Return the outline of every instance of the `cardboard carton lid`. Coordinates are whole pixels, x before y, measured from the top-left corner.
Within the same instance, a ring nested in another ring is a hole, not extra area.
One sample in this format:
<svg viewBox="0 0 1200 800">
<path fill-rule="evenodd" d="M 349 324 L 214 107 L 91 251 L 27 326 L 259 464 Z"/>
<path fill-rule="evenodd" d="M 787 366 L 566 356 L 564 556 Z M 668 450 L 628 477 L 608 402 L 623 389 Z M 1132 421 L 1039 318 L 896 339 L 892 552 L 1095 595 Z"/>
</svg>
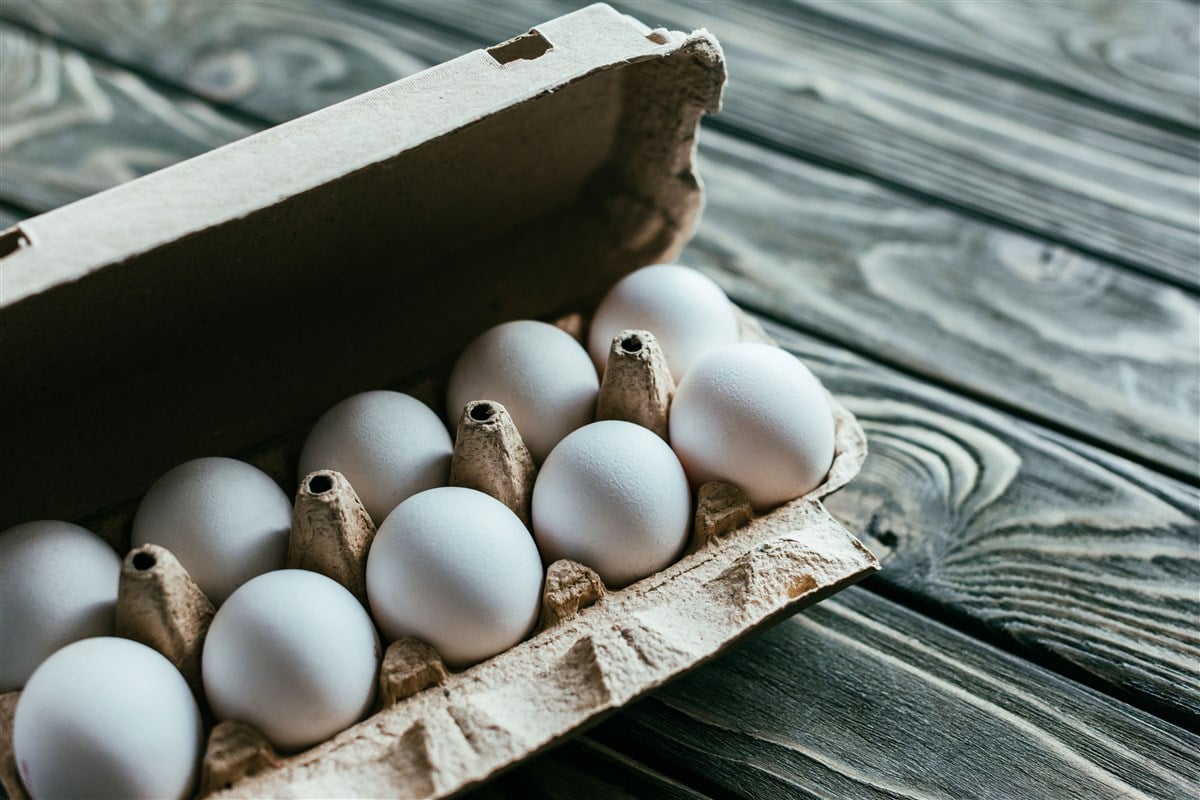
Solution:
<svg viewBox="0 0 1200 800">
<path fill-rule="evenodd" d="M 386 385 L 446 360 L 481 330 L 504 319 L 545 316 L 577 305 L 632 268 L 672 258 L 690 236 L 703 202 L 692 164 L 700 115 L 717 110 L 725 72 L 720 48 L 708 34 L 654 31 L 600 3 L 559 18 L 509 42 L 458 59 L 38 217 L 1 236 L 0 353 L 6 378 L 0 385 L 0 460 L 10 468 L 0 507 L 0 527 L 39 517 L 73 519 L 141 494 L 154 478 L 180 461 L 205 455 L 230 454 L 302 425 L 348 394 Z"/>
</svg>

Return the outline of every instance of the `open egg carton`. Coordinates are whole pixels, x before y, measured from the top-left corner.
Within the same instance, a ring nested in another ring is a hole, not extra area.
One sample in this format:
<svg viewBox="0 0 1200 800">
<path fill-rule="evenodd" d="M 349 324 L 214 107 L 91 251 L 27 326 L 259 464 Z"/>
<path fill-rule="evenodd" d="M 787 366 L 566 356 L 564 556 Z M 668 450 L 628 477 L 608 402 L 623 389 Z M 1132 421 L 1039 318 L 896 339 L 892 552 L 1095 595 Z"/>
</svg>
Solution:
<svg viewBox="0 0 1200 800">
<path fill-rule="evenodd" d="M 345 396 L 384 385 L 409 391 L 439 407 L 445 370 L 466 343 L 493 323 L 522 318 L 551 319 L 578 336 L 600 293 L 636 267 L 674 260 L 696 225 L 704 197 L 693 163 L 699 118 L 718 109 L 725 72 L 720 46 L 708 33 L 653 30 L 601 3 L 553 20 L 512 41 L 479 51 L 35 219 L 0 235 L 5 291 L 1 304 L 7 377 L 0 389 L 0 413 L 30 423 L 0 430 L 0 456 L 13 465 L 0 528 L 32 518 L 81 518 L 125 553 L 132 502 L 157 476 L 184 459 L 235 452 L 293 487 L 298 444 L 318 414 Z M 444 797 L 481 782 L 730 647 L 741 638 L 874 572 L 878 562 L 820 503 L 857 473 L 866 455 L 865 436 L 851 413 L 833 399 L 836 457 L 822 486 L 759 517 L 732 487 L 711 483 L 699 490 L 692 540 L 679 561 L 625 588 L 610 591 L 591 569 L 566 559 L 548 566 L 539 625 L 527 640 L 464 671 L 449 671 L 432 648 L 410 638 L 391 643 L 384 657 L 377 708 L 370 717 L 306 752 L 281 757 L 248 725 L 221 722 L 210 735 L 197 793 L 223 797 L 383 796 Z M 117 626 L 161 650 L 196 684 L 200 641 L 213 611 L 169 553 L 147 546 L 130 553 L 123 564 Z M 361 564 L 375 529 L 342 475 L 321 471 L 298 486 L 289 565 L 323 570 L 362 597 Z M 504 413 L 481 413 L 464 419 L 484 456 L 474 463 L 458 458 L 452 482 L 484 489 L 511 505 L 527 502 L 532 466 L 506 459 Z M 634 400 L 611 414 L 664 425 L 666 405 Z M 10 753 L 0 749 L 3 782 L 11 798 L 23 796 Z M 8 729 L 17 693 L 0 697 L 0 722 Z M 742 339 L 764 340 L 761 327 L 743 317 Z"/>
</svg>

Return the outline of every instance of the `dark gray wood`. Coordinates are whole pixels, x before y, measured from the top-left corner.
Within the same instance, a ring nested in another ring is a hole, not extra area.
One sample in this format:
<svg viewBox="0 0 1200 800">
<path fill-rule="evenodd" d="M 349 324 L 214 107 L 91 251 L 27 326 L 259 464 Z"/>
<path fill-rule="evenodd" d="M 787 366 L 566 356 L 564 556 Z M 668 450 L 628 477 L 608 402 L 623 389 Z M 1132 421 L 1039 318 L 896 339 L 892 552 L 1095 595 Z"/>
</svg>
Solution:
<svg viewBox="0 0 1200 800">
<path fill-rule="evenodd" d="M 811 366 L 829 389 L 857 415 L 868 435 L 870 452 L 860 476 L 827 501 L 828 508 L 880 555 L 884 568 L 877 579 L 980 624 L 1036 652 L 1059 657 L 1147 705 L 1200 721 L 1200 514 L 1200 492 L 1110 455 L 879 366 L 776 324 L 767 330 Z"/>
<path fill-rule="evenodd" d="M 6 87 L 0 94 L 0 117 L 3 121 L 3 146 L 0 150 L 0 198 L 34 211 L 47 210 L 209 150 L 255 130 L 194 97 L 157 88 L 126 70 L 106 66 L 73 51 L 66 50 L 0 22 L 0 70 Z"/>
<path fill-rule="evenodd" d="M 1200 159 L 1196 135 L 1172 131 L 1053 92 L 858 30 L 785 3 L 615 2 L 611 4 L 649 23 L 683 30 L 705 26 L 722 41 L 732 77 L 720 123 L 798 155 L 857 171 L 1088 252 L 1111 257 L 1194 289 L 1200 288 Z M 530 0 L 489 5 L 486 12 L 470 13 L 467 5 L 376 0 L 380 8 L 477 34 L 480 41 L 500 39 L 578 4 Z M 1167 63 L 1185 63 L 1188 45 L 1175 36 L 1161 43 L 1163 50 L 1183 51 Z"/>
<path fill-rule="evenodd" d="M 227 0 L 186 0 L 182 2 L 81 4 L 75 0 L 6 0 L 0 8 L 0 17 L 104 57 L 230 108 L 240 110 L 267 124 L 280 122 L 331 104 L 414 73 L 478 47 L 474 39 L 444 31 L 403 25 L 350 5 L 314 0 L 258 0 L 249 3 Z"/>
<path fill-rule="evenodd" d="M 863 589 L 851 588 L 636 704 L 595 731 L 595 737 L 673 775 L 702 777 L 735 796 L 775 799 L 821 797 L 856 798 L 1191 798 L 1200 793 L 1199 738 L 940 626 Z"/>
<path fill-rule="evenodd" d="M 880 188 L 876 184 L 809 165 L 708 130 L 701 137 L 700 164 L 709 198 L 700 229 L 685 258 L 711 274 L 737 299 L 794 326 L 992 402 L 997 402 L 1178 473 L 1195 476 L 1200 456 L 1200 307 L 1195 296 L 1064 248 L 977 222 Z"/>
<path fill-rule="evenodd" d="M 1195 3 L 1170 0 L 1131 3 L 1124 0 L 1090 0 L 1080 3 L 956 0 L 902 0 L 843 2 L 836 0 L 788 0 L 837 20 L 964 60 L 983 69 L 1002 70 L 1055 87 L 1188 126 L 1200 126 L 1200 39 L 1194 34 L 1200 21 Z"/>
<path fill-rule="evenodd" d="M 903 198 L 864 182 L 708 133 L 702 140 L 710 201 L 697 265 L 714 270 L 735 297 L 806 329 L 965 391 L 1012 407 L 1182 475 L 1194 472 L 1200 452 L 1194 425 L 1200 404 L 1200 316 L 1195 298 L 1088 257 Z M 89 6 L 85 14 L 74 3 L 6 4 L 5 13 L 57 36 L 96 46 L 165 82 L 187 87 L 263 121 L 281 121 L 365 90 L 470 47 L 426 27 L 423 33 L 344 5 L 258 2 L 251 4 L 212 3 L 148 6 L 112 3 Z M 26 171 L 18 176 L 28 197 L 40 166 L 52 197 L 66 201 L 56 180 L 65 161 L 111 162 L 114 154 L 137 152 L 145 140 L 170 140 L 172 129 L 114 118 L 99 137 L 84 125 L 63 125 L 59 108 L 46 109 L 37 140 L 15 151 Z M 562 4 L 504 4 L 482 21 L 498 31 L 515 12 L 553 16 Z M 115 68 L 96 65 L 91 85 L 109 87 Z M 165 88 L 153 105 L 170 106 L 177 98 Z M 82 135 L 99 151 L 85 154 L 75 145 Z M 99 182 L 78 189 L 95 191 L 107 185 Z"/>
</svg>

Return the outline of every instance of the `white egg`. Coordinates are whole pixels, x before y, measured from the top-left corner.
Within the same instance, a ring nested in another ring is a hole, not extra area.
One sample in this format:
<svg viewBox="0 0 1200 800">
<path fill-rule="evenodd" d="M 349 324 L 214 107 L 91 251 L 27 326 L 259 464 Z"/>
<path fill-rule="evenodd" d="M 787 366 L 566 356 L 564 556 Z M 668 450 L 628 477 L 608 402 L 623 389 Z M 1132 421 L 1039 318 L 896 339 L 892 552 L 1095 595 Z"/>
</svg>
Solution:
<svg viewBox="0 0 1200 800">
<path fill-rule="evenodd" d="M 221 604 L 236 588 L 257 575 L 285 567 L 292 517 L 292 504 L 288 497 L 268 475 L 248 463 L 228 458 L 212 457 L 192 460 L 175 467 L 155 482 L 143 499 L 135 515 L 132 534 L 133 548 L 152 542 L 172 552 L 215 606 Z"/>
<path fill-rule="evenodd" d="M 19 689 L 42 661 L 64 645 L 86 638 L 113 634 L 121 560 L 112 548 L 93 533 L 77 525 L 59 521 L 37 521 L 18 525 L 0 534 L 0 693 Z"/>
<path fill-rule="evenodd" d="M 299 463 L 299 479 L 313 471 L 328 468 L 341 472 L 349 481 L 377 526 L 392 509 L 409 496 L 447 483 L 453 447 L 451 438 L 438 415 L 420 400 L 403 393 L 379 390 L 361 393 L 345 399 L 328 410 L 317 422 L 305 441 Z"/>
<path fill-rule="evenodd" d="M 367 592 L 374 617 L 388 640 L 410 635 L 434 646 L 448 665 L 459 667 L 486 659 L 518 643 L 530 633 L 538 617 L 544 573 L 538 552 L 528 531 L 509 508 L 483 492 L 457 487 L 443 487 L 420 493 L 403 502 L 388 516 L 371 546 L 366 571 Z"/>
<path fill-rule="evenodd" d="M 200 711 L 184 678 L 166 658 L 145 645 L 121 638 L 99 637 L 76 642 L 54 653 L 33 673 L 19 699 L 14 717 L 13 750 L 22 780 L 33 798 L 87 797 L 92 798 L 182 798 L 191 795 L 204 742 Z"/>
<path fill-rule="evenodd" d="M 589 351 L 598 371 L 603 375 L 613 337 L 626 329 L 648 330 L 655 335 L 677 384 L 700 357 L 718 347 L 737 342 L 739 334 L 738 322 L 732 305 L 722 290 L 709 278 L 696 270 L 679 265 L 657 265 L 640 269 L 623 278 L 609 291 L 596 310 L 589 331 Z"/>
<path fill-rule="evenodd" d="M 375 628 L 364 608 L 350 592 L 329 577 L 303 570 L 281 570 L 256 577 L 234 592 L 215 614 L 202 652 L 202 676 L 208 702 L 217 718 L 242 721 L 257 727 L 279 750 L 296 751 L 322 742 L 366 716 L 373 702 L 381 653 Z"/>
<path fill-rule="evenodd" d="M 546 562 L 568 557 L 593 568 L 609 586 L 623 586 L 661 569 L 677 559 L 686 545 L 692 513 L 689 485 L 682 466 L 667 444 L 644 427 L 623 421 L 599 421 L 578 430 L 565 438 L 551 453 L 537 476 L 532 499 L 532 520 L 538 546 Z"/>
<path fill-rule="evenodd" d="M 450 376 L 448 388 L 447 418 L 452 428 L 456 428 L 464 406 L 474 400 L 492 400 L 505 405 L 534 460 L 541 462 L 561 439 L 573 430 L 590 422 L 594 417 L 599 381 L 586 352 L 568 333 L 547 323 L 524 320 L 506 323 L 493 327 L 474 340 L 459 357 Z"/>
<path fill-rule="evenodd" d="M 697 363 L 680 384 L 669 412 L 669 439 L 694 485 L 718 479 L 742 488 L 755 508 L 765 509 L 796 498 L 819 486 L 828 472 L 834 455 L 834 421 L 827 397 L 819 381 L 800 360 L 780 348 L 760 343 L 741 343 L 714 351 Z"/>
</svg>

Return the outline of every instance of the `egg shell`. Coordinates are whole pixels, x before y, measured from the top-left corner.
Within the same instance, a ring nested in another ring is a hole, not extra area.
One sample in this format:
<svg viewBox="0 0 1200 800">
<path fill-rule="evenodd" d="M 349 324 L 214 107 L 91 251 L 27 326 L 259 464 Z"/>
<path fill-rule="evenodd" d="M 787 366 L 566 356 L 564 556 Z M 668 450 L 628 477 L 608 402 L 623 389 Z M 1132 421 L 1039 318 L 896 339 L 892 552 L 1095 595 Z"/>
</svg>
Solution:
<svg viewBox="0 0 1200 800">
<path fill-rule="evenodd" d="M 388 516 L 373 542 L 367 565 L 367 589 L 372 611 L 388 641 L 410 635 L 434 646 L 448 665 L 461 667 L 491 657 L 524 639 L 532 631 L 539 612 L 544 573 L 538 552 L 528 531 L 509 508 L 484 493 L 460 487 L 443 487 L 420 493 L 405 501 Z"/>
<path fill-rule="evenodd" d="M 269 476 L 250 464 L 230 458 L 212 457 L 192 460 L 176 466 L 154 483 L 140 503 L 133 522 L 132 547 L 153 543 L 170 550 L 214 605 L 220 605 L 235 589 L 255 576 L 285 566 L 293 509 L 289 498 Z"/>
<path fill-rule="evenodd" d="M 456 362 L 449 379 L 447 395 L 447 418 L 452 428 L 456 426 L 465 405 L 472 400 L 493 400 L 505 406 L 534 459 L 540 463 L 561 439 L 572 431 L 593 421 L 599 380 L 585 350 L 565 331 L 543 322 L 523 320 L 498 325 L 484 332 L 467 347 Z"/>
<path fill-rule="evenodd" d="M 687 543 L 692 511 L 689 484 L 679 460 L 664 441 L 644 427 L 624 421 L 599 421 L 573 432 L 554 449 L 538 474 L 532 498 L 532 517 L 537 545 L 547 563 L 567 557 L 593 568 L 609 586 L 622 586 L 660 570 L 678 558 Z"/>
<path fill-rule="evenodd" d="M 244 721 L 256 727 L 280 750 L 296 751 L 324 741 L 367 715 L 373 701 L 381 652 L 376 631 L 366 611 L 348 590 L 326 576 L 304 570 L 281 570 L 256 577 L 234 592 L 216 613 L 208 632 L 202 656 L 202 673 L 206 697 L 218 719 Z"/>
<path fill-rule="evenodd" d="M 630 274 L 618 282 L 603 299 L 595 312 L 589 332 L 588 349 L 597 370 L 603 376 L 613 338 L 624 329 L 648 330 L 655 335 L 677 384 L 700 357 L 714 349 L 738 342 L 739 328 L 735 312 L 725 293 L 709 278 L 696 270 L 680 265 L 669 264 L 645 267 Z"/>
<path fill-rule="evenodd" d="M 420 400 L 403 393 L 381 390 L 364 392 L 350 397 L 333 406 L 319 419 L 306 439 L 299 459 L 299 478 L 320 469 L 337 470 L 347 478 L 375 523 L 379 525 L 391 510 L 410 495 L 446 484 L 453 448 L 451 437 L 437 414 Z"/>
<path fill-rule="evenodd" d="M 722 480 L 741 488 L 756 509 L 769 508 L 807 493 L 821 484 L 830 467 L 834 456 L 834 418 L 822 385 L 803 363 L 781 348 L 759 343 L 741 343 L 713 351 L 694 365 L 677 389 L 669 419 L 670 441 L 695 486 L 711 480 Z"/>
<path fill-rule="evenodd" d="M 95 534 L 79 526 L 62 521 L 35 521 L 16 526 L 0 534 L 0 693 L 20 689 L 39 664 L 58 649 L 76 640 L 113 634 L 121 562 L 114 550 Z"/>
<path fill-rule="evenodd" d="M 201 714 L 184 678 L 166 658 L 145 645 L 117 637 L 98 637 L 75 642 L 54 653 L 33 673 L 18 701 L 14 718 L 13 747 L 23 783 L 34 798 L 84 797 L 91 798 L 181 798 L 190 796 L 204 744 Z"/>
</svg>

